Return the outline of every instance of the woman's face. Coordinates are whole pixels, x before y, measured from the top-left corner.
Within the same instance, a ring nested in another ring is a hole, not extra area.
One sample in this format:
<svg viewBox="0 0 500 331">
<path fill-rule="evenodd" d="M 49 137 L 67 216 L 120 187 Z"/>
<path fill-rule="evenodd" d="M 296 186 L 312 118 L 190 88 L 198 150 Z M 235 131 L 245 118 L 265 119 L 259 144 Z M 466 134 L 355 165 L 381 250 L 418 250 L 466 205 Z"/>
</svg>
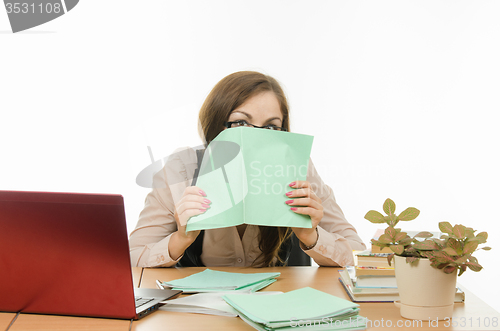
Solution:
<svg viewBox="0 0 500 331">
<path fill-rule="evenodd" d="M 283 115 L 281 111 L 279 102 L 274 93 L 270 91 L 266 91 L 258 94 L 248 99 L 247 101 L 231 112 L 228 121 L 231 122 L 243 120 L 250 124 L 258 126 L 274 125 L 278 127 L 282 126 Z"/>
</svg>

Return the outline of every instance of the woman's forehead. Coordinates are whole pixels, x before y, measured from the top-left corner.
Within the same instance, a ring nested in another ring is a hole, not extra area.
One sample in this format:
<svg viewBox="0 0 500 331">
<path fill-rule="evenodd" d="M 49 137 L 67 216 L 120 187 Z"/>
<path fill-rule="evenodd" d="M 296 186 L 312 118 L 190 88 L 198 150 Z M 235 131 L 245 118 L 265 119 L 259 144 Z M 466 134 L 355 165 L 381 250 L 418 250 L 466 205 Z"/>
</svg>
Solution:
<svg viewBox="0 0 500 331">
<path fill-rule="evenodd" d="M 243 115 L 251 119 L 255 117 L 260 117 L 275 118 L 282 119 L 283 116 L 281 110 L 280 104 L 277 98 L 273 92 L 269 91 L 257 94 L 251 97 L 247 100 L 241 105 L 232 111 L 231 114 L 238 113 Z"/>
</svg>

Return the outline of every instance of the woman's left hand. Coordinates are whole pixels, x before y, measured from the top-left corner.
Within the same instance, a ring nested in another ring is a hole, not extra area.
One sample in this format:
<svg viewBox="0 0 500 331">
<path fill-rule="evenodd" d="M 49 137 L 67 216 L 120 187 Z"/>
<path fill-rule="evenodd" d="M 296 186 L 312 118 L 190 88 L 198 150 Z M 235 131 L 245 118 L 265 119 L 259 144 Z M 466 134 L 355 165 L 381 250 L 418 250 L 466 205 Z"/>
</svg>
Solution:
<svg viewBox="0 0 500 331">
<path fill-rule="evenodd" d="M 311 246 L 317 242 L 318 236 L 316 228 L 323 217 L 323 208 L 321 199 L 317 197 L 313 191 L 309 182 L 307 181 L 294 181 L 289 186 L 296 189 L 285 194 L 290 199 L 285 202 L 290 206 L 292 211 L 296 213 L 310 216 L 312 223 L 312 228 L 298 228 L 292 227 L 292 229 L 300 241 L 306 246 Z"/>
</svg>

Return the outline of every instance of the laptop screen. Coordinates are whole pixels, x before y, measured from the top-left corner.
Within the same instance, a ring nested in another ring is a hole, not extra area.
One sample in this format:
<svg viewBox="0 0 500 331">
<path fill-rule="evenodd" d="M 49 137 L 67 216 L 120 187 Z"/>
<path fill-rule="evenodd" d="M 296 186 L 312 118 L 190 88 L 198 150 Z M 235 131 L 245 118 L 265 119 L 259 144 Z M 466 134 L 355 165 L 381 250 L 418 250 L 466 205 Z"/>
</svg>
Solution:
<svg viewBox="0 0 500 331">
<path fill-rule="evenodd" d="M 0 191 L 0 241 L 2 248 L 0 252 L 0 311 L 122 318 L 135 318 L 135 310 L 133 286 L 123 200 L 121 195 L 105 195 L 70 193 Z"/>
</svg>

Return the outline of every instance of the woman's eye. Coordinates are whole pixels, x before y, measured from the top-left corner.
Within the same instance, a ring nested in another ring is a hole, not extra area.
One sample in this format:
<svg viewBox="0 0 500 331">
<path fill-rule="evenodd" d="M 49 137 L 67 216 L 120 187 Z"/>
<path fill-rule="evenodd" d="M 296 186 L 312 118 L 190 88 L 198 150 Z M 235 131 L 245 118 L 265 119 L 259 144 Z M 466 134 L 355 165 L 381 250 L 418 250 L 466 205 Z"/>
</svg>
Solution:
<svg viewBox="0 0 500 331">
<path fill-rule="evenodd" d="M 233 124 L 236 126 L 248 126 L 248 123 L 247 122 L 243 120 L 238 120 L 240 121 L 237 121 Z"/>
<path fill-rule="evenodd" d="M 270 125 L 265 126 L 265 129 L 274 130 L 280 130 L 278 129 L 280 128 L 275 125 L 270 124 Z"/>
</svg>

